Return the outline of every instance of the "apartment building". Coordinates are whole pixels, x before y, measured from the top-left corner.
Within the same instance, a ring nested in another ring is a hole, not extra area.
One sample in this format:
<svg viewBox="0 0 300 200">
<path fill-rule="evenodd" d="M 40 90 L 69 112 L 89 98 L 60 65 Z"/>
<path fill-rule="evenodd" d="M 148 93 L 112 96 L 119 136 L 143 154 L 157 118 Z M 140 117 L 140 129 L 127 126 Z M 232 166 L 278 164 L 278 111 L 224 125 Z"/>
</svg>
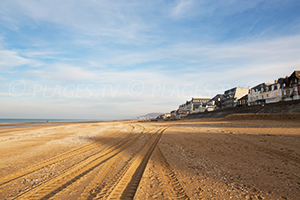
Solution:
<svg viewBox="0 0 300 200">
<path fill-rule="evenodd" d="M 266 96 L 265 92 L 268 90 L 266 89 L 274 83 L 263 83 L 256 85 L 258 86 L 253 87 L 249 90 L 248 97 L 248 105 L 256 105 L 265 104 L 266 102 L 265 98 Z"/>
<path fill-rule="evenodd" d="M 295 71 L 288 77 L 286 77 L 284 82 L 282 86 L 282 100 L 285 101 L 295 100 L 300 99 L 300 71 Z"/>
<path fill-rule="evenodd" d="M 248 94 L 249 90 L 248 88 L 236 87 L 225 91 L 223 96 L 222 103 L 222 108 L 236 107 L 238 99 L 242 98 L 244 95 Z"/>
</svg>

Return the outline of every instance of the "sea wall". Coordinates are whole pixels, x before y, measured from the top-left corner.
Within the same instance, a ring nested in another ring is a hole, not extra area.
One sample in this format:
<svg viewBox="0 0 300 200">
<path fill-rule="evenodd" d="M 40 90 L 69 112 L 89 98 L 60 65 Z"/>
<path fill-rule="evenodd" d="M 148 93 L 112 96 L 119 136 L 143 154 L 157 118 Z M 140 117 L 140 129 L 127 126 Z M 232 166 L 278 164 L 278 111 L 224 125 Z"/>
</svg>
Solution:
<svg viewBox="0 0 300 200">
<path fill-rule="evenodd" d="M 186 117 L 186 118 L 190 119 L 201 118 L 222 118 L 235 114 L 251 114 L 258 113 L 262 114 L 279 113 L 300 113 L 300 100 L 295 100 L 297 101 L 291 101 L 281 102 L 269 104 L 265 104 L 264 106 L 260 105 L 251 106 L 237 107 L 232 108 L 220 109 L 211 112 L 197 113 L 191 114 Z M 240 117 L 242 116 L 240 115 L 236 115 Z"/>
<path fill-rule="evenodd" d="M 300 119 L 300 113 L 254 113 L 250 114 L 235 114 L 229 115 L 223 119 L 230 120 L 295 120 L 299 121 Z"/>
</svg>

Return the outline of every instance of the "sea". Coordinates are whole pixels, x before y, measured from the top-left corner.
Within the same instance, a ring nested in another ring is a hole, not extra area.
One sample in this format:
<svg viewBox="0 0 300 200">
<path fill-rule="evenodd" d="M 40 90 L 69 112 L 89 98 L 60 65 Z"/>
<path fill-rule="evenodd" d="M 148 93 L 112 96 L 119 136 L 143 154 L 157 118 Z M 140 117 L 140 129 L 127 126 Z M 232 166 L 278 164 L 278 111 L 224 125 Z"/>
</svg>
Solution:
<svg viewBox="0 0 300 200">
<path fill-rule="evenodd" d="M 37 123 L 54 122 L 76 122 L 93 121 L 100 121 L 102 120 L 88 119 L 19 119 L 13 118 L 15 119 L 10 119 L 0 118 L 0 124 L 3 123 Z"/>
</svg>

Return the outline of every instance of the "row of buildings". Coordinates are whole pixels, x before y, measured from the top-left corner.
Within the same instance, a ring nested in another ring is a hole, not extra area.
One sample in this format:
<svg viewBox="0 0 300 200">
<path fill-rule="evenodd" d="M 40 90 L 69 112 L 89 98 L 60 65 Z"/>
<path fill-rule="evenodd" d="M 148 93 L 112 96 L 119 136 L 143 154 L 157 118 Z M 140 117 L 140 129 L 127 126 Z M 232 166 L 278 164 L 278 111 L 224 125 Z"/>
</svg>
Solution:
<svg viewBox="0 0 300 200">
<path fill-rule="evenodd" d="M 291 75 L 284 78 L 280 78 L 276 80 L 272 83 L 267 82 L 261 83 L 252 88 L 248 87 L 249 88 L 235 87 L 225 91 L 224 94 L 218 94 L 212 98 L 193 98 L 189 101 L 187 101 L 183 104 L 179 105 L 179 108 L 168 113 L 159 116 L 156 118 L 164 118 L 162 119 L 171 118 L 180 118 L 184 117 L 189 114 L 203 112 L 209 112 L 218 109 L 236 107 L 258 105 L 262 105 L 270 103 L 275 103 L 281 101 L 287 101 L 296 100 L 300 99 L 300 71 L 294 71 Z"/>
</svg>

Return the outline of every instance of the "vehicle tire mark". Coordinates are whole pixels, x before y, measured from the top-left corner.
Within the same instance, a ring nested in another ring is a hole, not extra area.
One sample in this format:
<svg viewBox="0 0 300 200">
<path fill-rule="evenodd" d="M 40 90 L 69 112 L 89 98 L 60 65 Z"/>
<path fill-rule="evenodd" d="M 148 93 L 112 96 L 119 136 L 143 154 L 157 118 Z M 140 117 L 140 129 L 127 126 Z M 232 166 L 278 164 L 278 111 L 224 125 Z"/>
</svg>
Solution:
<svg viewBox="0 0 300 200">
<path fill-rule="evenodd" d="M 132 163 L 126 172 L 121 178 L 116 185 L 113 190 L 108 197 L 108 199 L 133 199 L 134 196 L 140 181 L 142 177 L 143 173 L 148 161 L 160 138 L 162 134 L 168 127 L 166 127 L 161 129 L 147 141 L 146 145 L 143 148 L 134 158 L 132 161 Z"/>
<path fill-rule="evenodd" d="M 61 162 L 61 161 L 84 152 L 95 149 L 95 147 L 99 146 L 99 144 L 95 141 L 85 145 L 59 155 L 46 160 L 43 162 L 36 165 L 30 166 L 31 167 L 25 169 L 6 176 L 2 178 L 0 183 L 0 187 L 20 178 L 21 178 L 32 173 L 33 173 L 38 170 L 48 166 L 57 162 Z M 119 131 L 113 133 L 108 135 L 110 138 L 104 139 L 105 140 L 102 142 L 111 143 L 116 139 L 114 137 L 117 137 L 120 133 Z M 133 125 L 130 131 L 131 133 L 134 129 L 134 128 Z M 106 149 L 104 149 L 99 150 L 102 151 Z M 94 154 L 99 153 L 98 151 Z M 113 137 L 110 136 L 115 136 Z"/>
<path fill-rule="evenodd" d="M 52 197 L 57 193 L 58 193 L 68 186 L 87 174 L 105 162 L 117 155 L 129 146 L 133 144 L 143 133 L 143 131 L 140 133 L 127 138 L 120 143 L 112 147 L 101 153 L 90 157 L 84 161 L 75 166 L 61 175 L 59 175 L 48 181 L 41 184 L 29 191 L 22 193 L 14 198 L 15 199 L 48 199 Z"/>
<path fill-rule="evenodd" d="M 167 199 L 174 200 L 172 199 L 177 199 L 188 200 L 189 198 L 176 176 L 171 167 L 164 156 L 163 155 L 159 147 L 157 147 L 154 151 L 153 156 L 154 162 L 156 162 L 158 168 L 159 174 L 163 181 L 162 186 L 162 188 L 164 192 L 164 198 Z"/>
</svg>

